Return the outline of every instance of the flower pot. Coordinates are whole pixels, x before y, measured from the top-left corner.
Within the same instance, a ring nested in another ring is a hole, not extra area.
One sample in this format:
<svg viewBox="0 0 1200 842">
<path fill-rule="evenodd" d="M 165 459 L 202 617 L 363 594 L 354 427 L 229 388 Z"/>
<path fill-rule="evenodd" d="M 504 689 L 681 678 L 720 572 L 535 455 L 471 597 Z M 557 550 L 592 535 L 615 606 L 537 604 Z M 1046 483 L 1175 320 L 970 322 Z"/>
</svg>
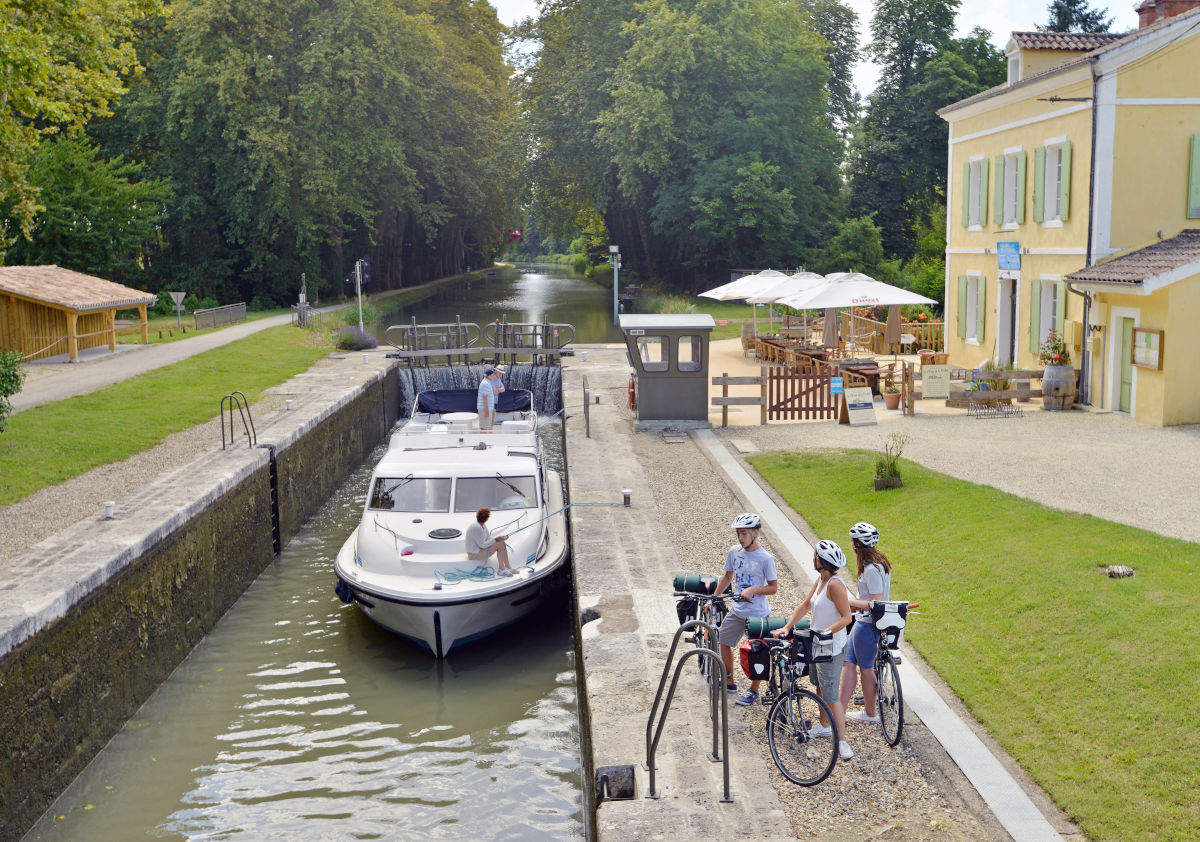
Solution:
<svg viewBox="0 0 1200 842">
<path fill-rule="evenodd" d="M 901 487 L 903 485 L 901 477 L 897 475 L 882 477 L 878 476 L 874 477 L 874 489 L 877 491 L 893 488 Z"/>
<path fill-rule="evenodd" d="M 1047 365 L 1044 370 L 1042 381 L 1043 403 L 1043 408 L 1050 411 L 1069 410 L 1073 406 L 1076 389 L 1076 371 L 1071 365 Z"/>
<path fill-rule="evenodd" d="M 892 393 L 888 392 L 884 392 L 883 397 L 886 409 L 891 410 L 895 410 L 899 408 L 901 397 L 901 392 L 896 392 Z"/>
</svg>

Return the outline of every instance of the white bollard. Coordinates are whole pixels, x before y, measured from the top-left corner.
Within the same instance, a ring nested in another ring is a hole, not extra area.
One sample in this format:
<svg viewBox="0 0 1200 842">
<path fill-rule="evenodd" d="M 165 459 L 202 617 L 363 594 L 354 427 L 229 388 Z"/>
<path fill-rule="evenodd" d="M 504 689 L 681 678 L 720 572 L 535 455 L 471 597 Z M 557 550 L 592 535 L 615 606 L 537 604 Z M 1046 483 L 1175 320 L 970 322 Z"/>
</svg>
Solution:
<svg viewBox="0 0 1200 842">
<path fill-rule="evenodd" d="M 285 407 L 287 411 L 293 410 L 294 404 L 293 400 L 287 399 L 285 402 Z"/>
<path fill-rule="evenodd" d="M 114 519 L 115 501 L 108 501 L 104 503 L 105 519 Z"/>
</svg>

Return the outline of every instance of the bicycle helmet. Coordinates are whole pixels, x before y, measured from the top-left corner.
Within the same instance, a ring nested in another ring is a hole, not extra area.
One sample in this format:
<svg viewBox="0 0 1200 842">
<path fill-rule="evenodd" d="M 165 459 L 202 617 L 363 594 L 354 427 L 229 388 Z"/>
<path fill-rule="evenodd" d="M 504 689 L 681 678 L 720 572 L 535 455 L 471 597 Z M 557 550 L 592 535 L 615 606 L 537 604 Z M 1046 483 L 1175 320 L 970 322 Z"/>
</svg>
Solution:
<svg viewBox="0 0 1200 842">
<path fill-rule="evenodd" d="M 761 519 L 759 515 L 754 513 L 744 513 L 737 516 L 731 524 L 731 528 L 735 529 L 761 529 Z"/>
<path fill-rule="evenodd" d="M 880 539 L 880 535 L 877 529 L 871 524 L 864 522 L 859 522 L 850 528 L 849 532 L 849 536 L 857 541 L 867 547 L 875 547 Z"/>
<path fill-rule="evenodd" d="M 817 556 L 824 562 L 836 570 L 846 566 L 846 559 L 843 551 L 839 545 L 835 542 L 830 540 L 820 540 L 815 548 Z"/>
</svg>

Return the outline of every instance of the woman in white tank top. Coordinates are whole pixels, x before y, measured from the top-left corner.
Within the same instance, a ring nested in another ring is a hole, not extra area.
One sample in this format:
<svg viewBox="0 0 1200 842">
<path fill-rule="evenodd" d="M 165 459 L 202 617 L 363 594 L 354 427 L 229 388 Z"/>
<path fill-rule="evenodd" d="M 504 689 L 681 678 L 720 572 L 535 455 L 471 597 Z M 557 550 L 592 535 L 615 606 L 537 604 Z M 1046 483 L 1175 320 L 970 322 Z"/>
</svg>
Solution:
<svg viewBox="0 0 1200 842">
<path fill-rule="evenodd" d="M 819 693 L 829 706 L 835 721 L 832 728 L 826 721 L 811 730 L 812 736 L 837 738 L 841 760 L 850 760 L 854 754 L 845 738 L 845 710 L 839 698 L 840 681 L 847 637 L 846 629 L 851 620 L 847 585 L 836 575 L 846 564 L 845 555 L 836 542 L 821 539 L 816 546 L 813 561 L 818 576 L 804 601 L 798 606 L 785 626 L 776 633 L 779 638 L 789 634 L 802 617 L 812 611 L 811 629 L 833 633 L 833 641 L 836 652 L 830 662 L 810 665 L 810 678 L 817 687 Z"/>
</svg>

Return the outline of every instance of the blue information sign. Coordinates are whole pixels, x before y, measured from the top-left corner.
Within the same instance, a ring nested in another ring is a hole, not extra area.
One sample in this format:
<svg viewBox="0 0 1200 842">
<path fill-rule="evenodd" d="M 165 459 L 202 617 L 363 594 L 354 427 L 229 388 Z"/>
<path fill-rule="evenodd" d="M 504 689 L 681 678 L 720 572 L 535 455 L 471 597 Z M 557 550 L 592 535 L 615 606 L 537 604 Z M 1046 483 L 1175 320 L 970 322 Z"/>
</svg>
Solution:
<svg viewBox="0 0 1200 842">
<path fill-rule="evenodd" d="M 1021 267 L 1021 262 L 1019 242 L 997 242 L 997 248 L 998 268 L 1001 270 L 1019 270 Z"/>
<path fill-rule="evenodd" d="M 843 393 L 844 378 L 839 376 L 831 377 L 830 384 L 831 382 L 831 394 L 835 395 Z"/>
</svg>

